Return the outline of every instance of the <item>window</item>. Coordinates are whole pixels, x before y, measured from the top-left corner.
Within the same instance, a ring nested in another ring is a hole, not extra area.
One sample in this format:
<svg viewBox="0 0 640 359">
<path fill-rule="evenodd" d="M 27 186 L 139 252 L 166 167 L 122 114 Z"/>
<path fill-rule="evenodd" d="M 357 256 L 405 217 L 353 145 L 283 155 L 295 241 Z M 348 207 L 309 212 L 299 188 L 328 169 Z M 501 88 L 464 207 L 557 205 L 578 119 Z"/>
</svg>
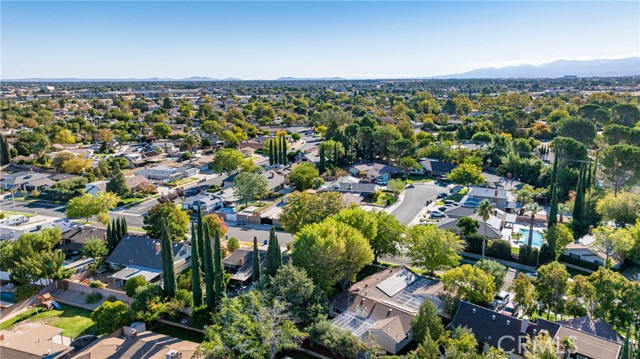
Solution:
<svg viewBox="0 0 640 359">
<path fill-rule="evenodd" d="M 333 307 L 335 308 L 333 308 L 334 313 L 338 314 L 342 314 L 344 312 L 338 308 Z"/>
</svg>

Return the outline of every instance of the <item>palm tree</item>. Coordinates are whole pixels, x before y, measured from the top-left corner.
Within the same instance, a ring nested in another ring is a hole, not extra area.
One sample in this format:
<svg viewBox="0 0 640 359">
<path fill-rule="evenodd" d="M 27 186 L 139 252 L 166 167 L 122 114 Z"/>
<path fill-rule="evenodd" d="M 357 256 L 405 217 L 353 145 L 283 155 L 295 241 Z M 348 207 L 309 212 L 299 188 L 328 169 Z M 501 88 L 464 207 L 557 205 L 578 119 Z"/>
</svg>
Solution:
<svg viewBox="0 0 640 359">
<path fill-rule="evenodd" d="M 486 236 L 487 222 L 494 210 L 492 204 L 485 198 L 481 203 L 480 201 L 477 211 L 478 215 L 483 219 L 484 225 L 484 233 L 482 247 L 482 257 L 484 258 L 485 254 L 486 244 Z"/>
<path fill-rule="evenodd" d="M 529 235 L 527 244 L 530 248 L 532 246 L 533 234 L 533 230 L 535 218 L 535 215 L 542 210 L 541 206 L 534 202 L 528 204 L 526 204 L 524 208 L 525 212 L 530 213 L 531 216 L 530 223 Z"/>
<path fill-rule="evenodd" d="M 560 217 L 560 223 L 563 223 L 563 215 L 570 212 L 570 208 L 568 204 L 566 202 L 564 203 L 560 203 L 558 206 L 558 210 Z"/>
</svg>

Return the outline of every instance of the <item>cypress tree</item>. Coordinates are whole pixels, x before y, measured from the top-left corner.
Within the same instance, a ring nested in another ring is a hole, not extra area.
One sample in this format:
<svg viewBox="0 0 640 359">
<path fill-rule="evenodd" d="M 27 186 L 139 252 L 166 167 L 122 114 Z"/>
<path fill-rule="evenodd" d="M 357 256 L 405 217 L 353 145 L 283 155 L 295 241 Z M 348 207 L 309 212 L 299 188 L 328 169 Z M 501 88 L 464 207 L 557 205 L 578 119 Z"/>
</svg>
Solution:
<svg viewBox="0 0 640 359">
<path fill-rule="evenodd" d="M 195 229 L 195 225 L 192 221 L 191 230 L 191 254 L 192 286 L 192 292 L 194 307 L 198 307 L 202 305 L 203 301 L 202 284 L 200 266 L 200 258 L 198 253 L 199 241 L 197 237 L 197 233 Z"/>
<path fill-rule="evenodd" d="M 204 228 L 204 224 L 200 204 L 198 204 L 197 217 L 197 240 L 199 241 L 198 250 L 198 254 L 201 259 L 205 259 L 205 254 L 204 252 L 206 247 L 204 243 L 205 239 Z M 204 263 L 201 263 L 201 271 L 205 271 Z"/>
<path fill-rule="evenodd" d="M 8 147 L 8 144 L 4 136 L 0 136 L 0 165 L 6 165 L 10 163 L 11 159 L 10 151 Z"/>
<path fill-rule="evenodd" d="M 320 173 L 324 173 L 326 164 L 325 153 L 325 148 L 324 144 L 321 144 L 319 150 L 320 161 L 319 163 Z"/>
<path fill-rule="evenodd" d="M 128 226 L 125 217 L 121 217 L 121 222 L 122 234 L 122 238 L 124 238 L 128 233 Z"/>
<path fill-rule="evenodd" d="M 588 169 L 587 170 L 587 174 L 586 187 L 589 193 L 590 193 L 592 184 L 592 178 L 591 161 L 589 161 Z"/>
<path fill-rule="evenodd" d="M 210 233 L 208 224 L 204 229 L 204 255 L 203 259 L 205 270 L 205 278 L 204 282 L 205 286 L 206 303 L 209 308 L 215 307 L 216 303 L 214 283 L 214 279 L 215 275 L 214 273 L 213 252 Z"/>
<path fill-rule="evenodd" d="M 339 157 L 338 154 L 338 148 L 337 144 L 338 143 L 334 144 L 334 155 L 333 153 L 334 159 L 334 165 L 337 166 L 338 166 Z"/>
<path fill-rule="evenodd" d="M 121 230 L 120 229 L 120 223 L 117 219 L 113 219 L 112 222 L 112 229 L 114 241 L 115 244 L 119 243 L 120 239 Z"/>
<path fill-rule="evenodd" d="M 269 147 L 268 151 L 269 157 L 269 165 L 272 166 L 274 165 L 274 147 L 273 140 L 269 140 Z"/>
<path fill-rule="evenodd" d="M 556 185 L 558 160 L 557 156 L 555 156 L 551 178 L 550 190 L 552 197 L 549 214 L 548 221 L 548 228 L 549 228 L 557 223 L 558 205 L 558 199 Z"/>
<path fill-rule="evenodd" d="M 106 229 L 107 245 L 109 253 L 111 253 L 115 247 L 112 232 L 111 222 L 109 222 Z"/>
<path fill-rule="evenodd" d="M 632 352 L 630 340 L 630 327 L 626 327 L 626 333 L 622 348 L 620 354 L 620 359 L 632 359 Z"/>
<path fill-rule="evenodd" d="M 167 296 L 171 297 L 175 297 L 175 292 L 176 282 L 174 265 L 173 260 L 174 256 L 173 252 L 173 248 L 170 237 L 169 231 L 169 227 L 165 219 L 162 224 L 163 231 L 162 236 L 162 249 L 163 271 L 163 283 L 165 292 Z"/>
<path fill-rule="evenodd" d="M 277 237 L 276 238 L 274 226 L 272 227 L 270 232 L 270 236 L 268 244 L 266 263 L 266 275 L 270 276 L 274 276 L 277 272 L 281 265 L 282 261 L 281 253 Z"/>
<path fill-rule="evenodd" d="M 217 303 L 219 303 L 221 298 L 224 296 L 225 287 L 224 282 L 224 270 L 222 262 L 222 254 L 220 241 L 220 237 L 218 229 L 215 230 L 214 245 L 214 264 L 214 279 L 215 301 Z"/>
<path fill-rule="evenodd" d="M 280 164 L 280 154 L 278 138 L 276 137 L 274 137 L 271 141 L 273 142 L 274 162 L 274 164 Z"/>
<path fill-rule="evenodd" d="M 285 136 L 281 136 L 282 154 L 282 164 L 285 165 L 287 164 L 287 146 Z"/>
<path fill-rule="evenodd" d="M 257 237 L 255 236 L 254 235 L 253 246 L 253 254 L 252 261 L 253 259 L 252 276 L 252 280 L 255 284 L 256 283 L 260 280 L 260 257 L 258 247 Z"/>
<path fill-rule="evenodd" d="M 585 195 L 584 186 L 584 182 L 585 178 L 584 173 L 584 166 L 581 166 L 577 185 L 576 190 L 576 195 L 573 212 L 574 232 L 579 235 L 581 235 L 583 231 L 583 227 L 584 201 L 584 193 Z"/>
</svg>

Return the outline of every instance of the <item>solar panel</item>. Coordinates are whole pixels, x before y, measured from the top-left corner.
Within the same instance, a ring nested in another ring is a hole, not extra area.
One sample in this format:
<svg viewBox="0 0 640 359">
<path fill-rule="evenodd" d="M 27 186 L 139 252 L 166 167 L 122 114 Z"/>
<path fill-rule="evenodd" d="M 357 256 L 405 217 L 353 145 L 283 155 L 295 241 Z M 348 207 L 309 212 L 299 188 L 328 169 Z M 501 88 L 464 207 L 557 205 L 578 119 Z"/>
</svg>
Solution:
<svg viewBox="0 0 640 359">
<path fill-rule="evenodd" d="M 404 289 L 416 280 L 417 276 L 413 273 L 407 270 L 401 270 L 378 284 L 376 287 L 390 297 L 392 297 Z"/>
</svg>

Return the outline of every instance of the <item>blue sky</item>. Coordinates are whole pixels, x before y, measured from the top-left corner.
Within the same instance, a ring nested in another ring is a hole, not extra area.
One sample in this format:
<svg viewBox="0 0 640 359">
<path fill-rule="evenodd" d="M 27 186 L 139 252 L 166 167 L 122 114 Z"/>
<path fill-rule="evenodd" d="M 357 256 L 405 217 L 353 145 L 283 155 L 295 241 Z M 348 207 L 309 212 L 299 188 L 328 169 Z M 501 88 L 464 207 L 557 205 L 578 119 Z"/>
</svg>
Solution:
<svg viewBox="0 0 640 359">
<path fill-rule="evenodd" d="M 479 67 L 500 66 L 523 63 L 540 63 L 556 59 L 620 58 L 640 55 L 640 7 L 636 1 L 620 2 L 457 1 L 393 2 L 313 2 L 121 1 L 61 2 L 1 1 L 0 6 L 0 77 L 4 79 L 35 77 L 121 78 L 210 76 L 217 78 L 272 79 L 284 76 L 303 77 L 324 77 L 337 76 L 351 78 L 414 77 L 459 73 Z"/>
</svg>

